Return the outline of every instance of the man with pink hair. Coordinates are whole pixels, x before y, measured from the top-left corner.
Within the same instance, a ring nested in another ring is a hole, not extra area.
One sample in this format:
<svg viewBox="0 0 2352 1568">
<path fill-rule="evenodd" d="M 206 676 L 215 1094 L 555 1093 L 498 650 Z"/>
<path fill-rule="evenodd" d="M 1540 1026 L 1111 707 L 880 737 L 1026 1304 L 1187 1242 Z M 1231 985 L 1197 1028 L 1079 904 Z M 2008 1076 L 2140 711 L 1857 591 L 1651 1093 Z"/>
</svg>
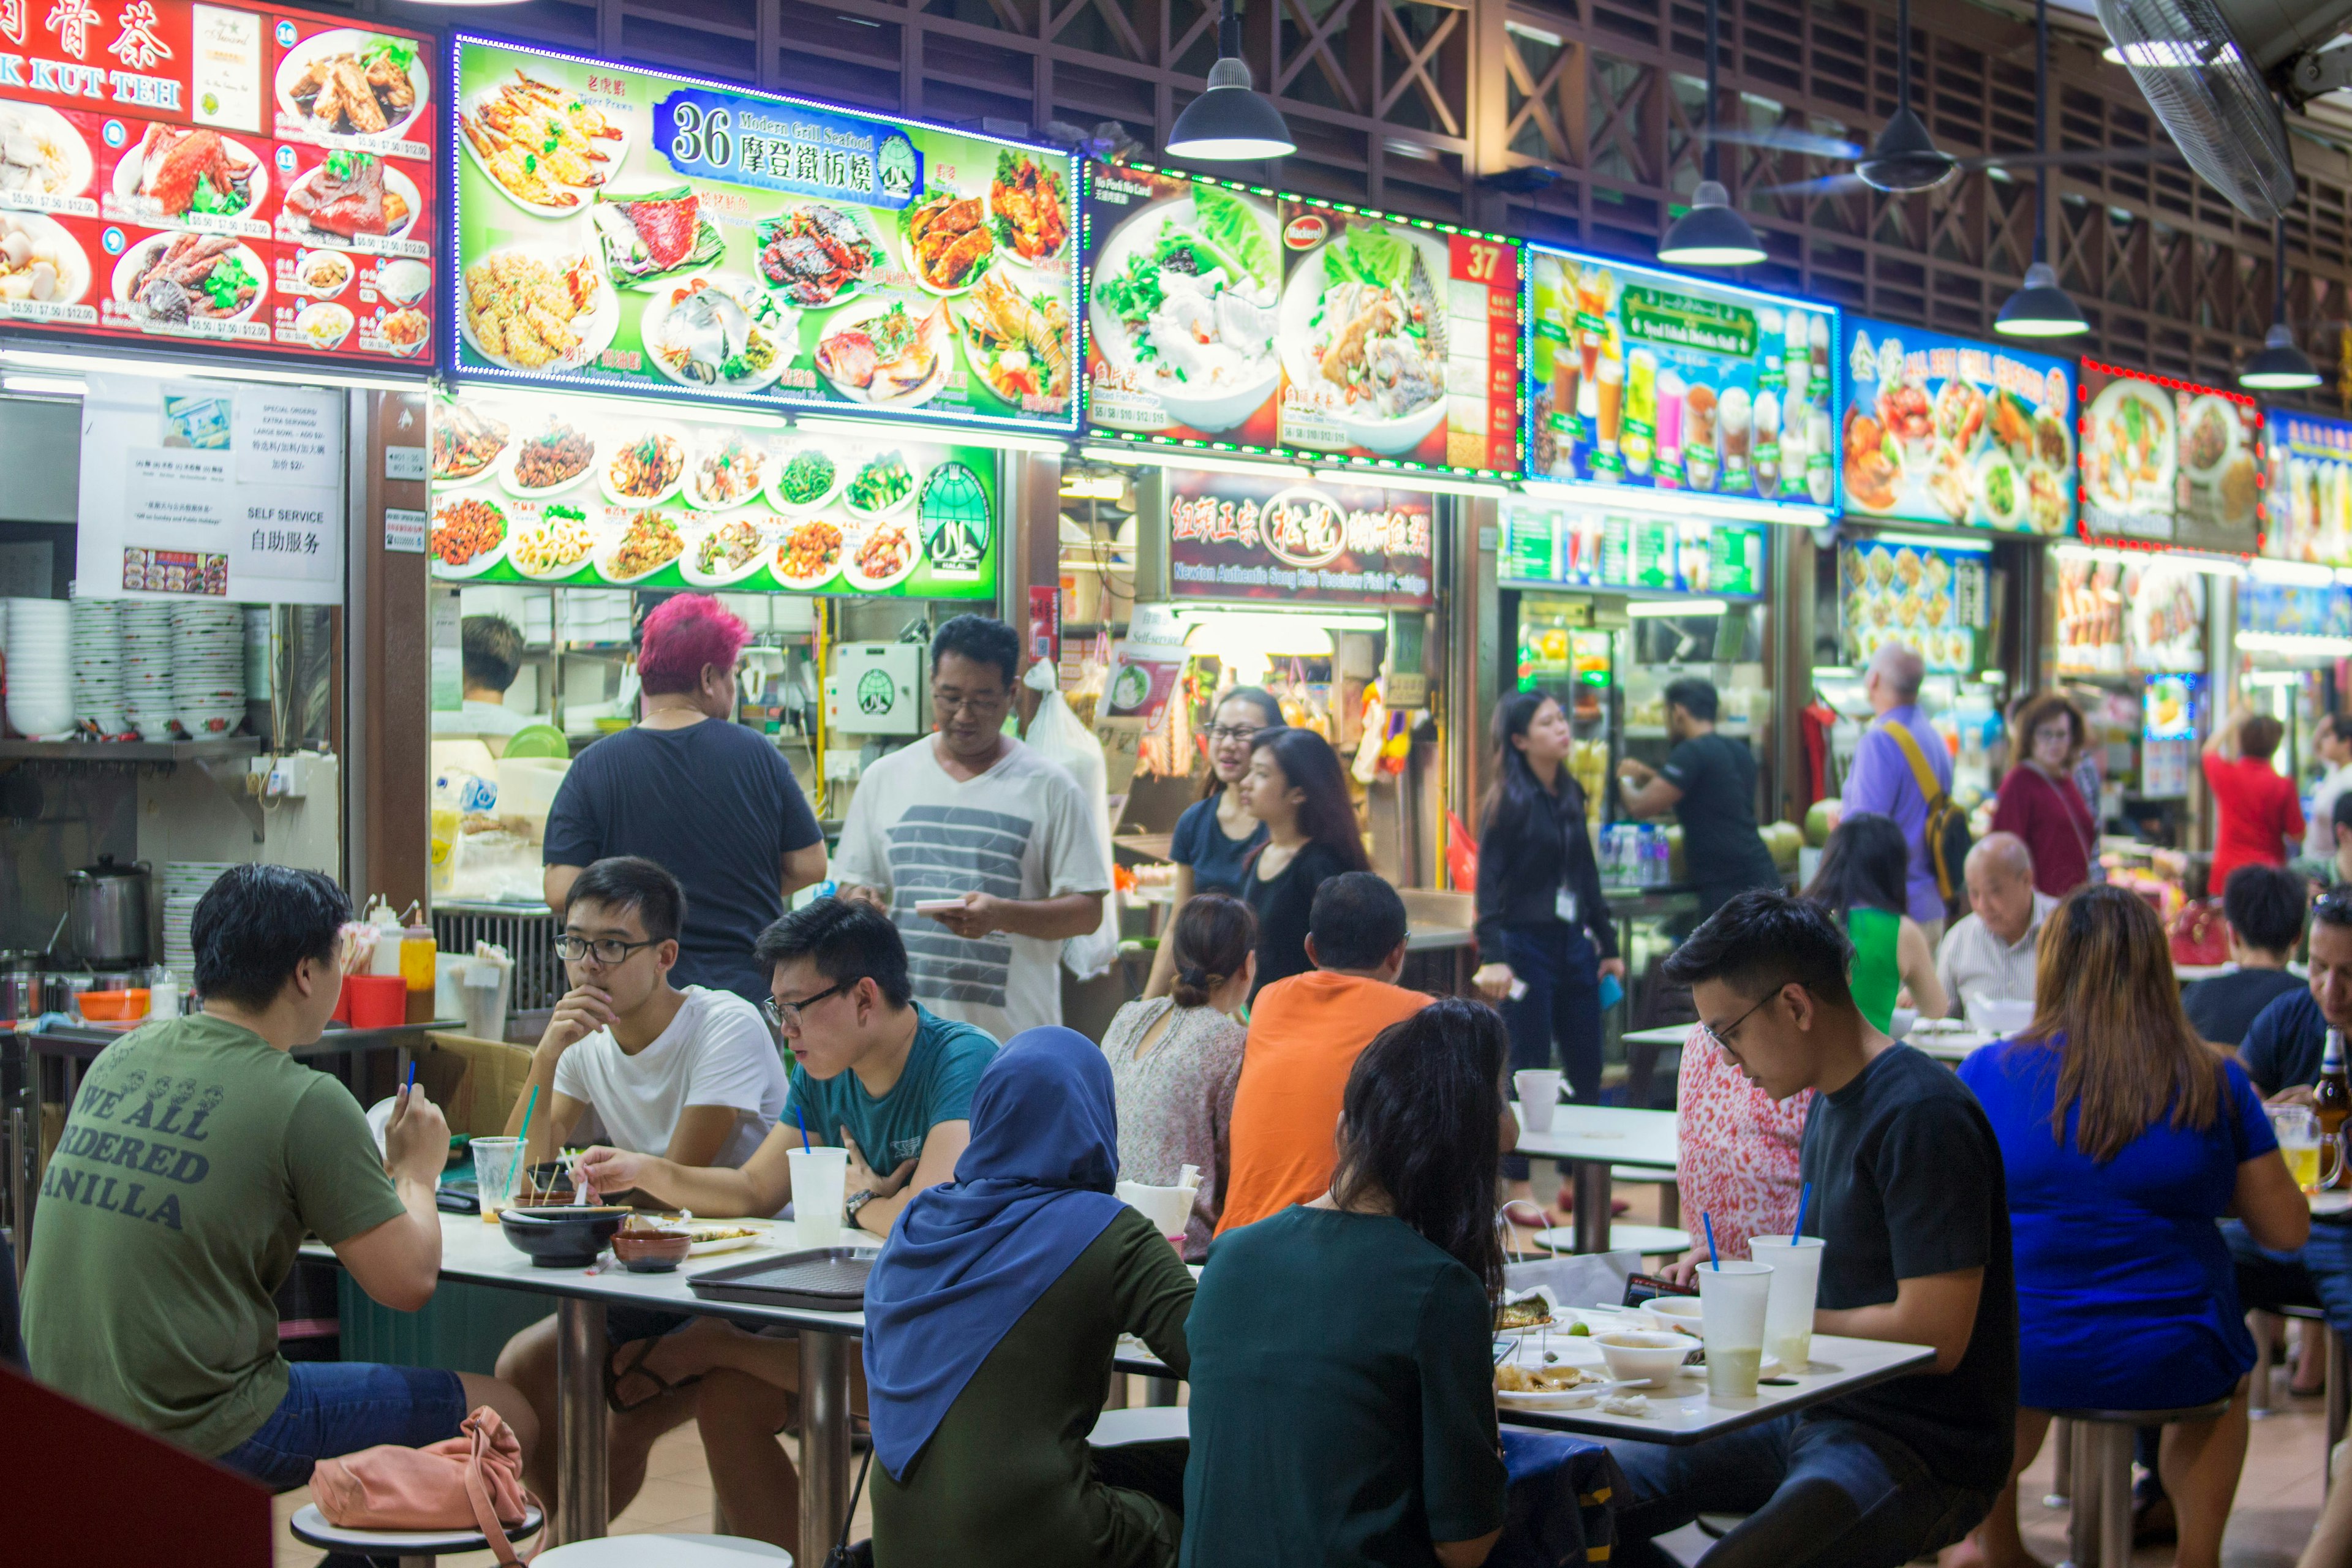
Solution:
<svg viewBox="0 0 2352 1568">
<path fill-rule="evenodd" d="M 757 1003 L 769 995 L 769 974 L 752 957 L 755 936 L 780 917 L 792 892 L 824 879 L 828 859 L 819 826 L 781 752 L 759 732 L 733 721 L 739 661 L 750 634 L 745 623 L 708 595 L 678 595 L 656 606 L 645 619 L 636 667 L 644 698 L 638 724 L 592 744 L 572 764 L 550 811 L 543 847 L 545 899 L 560 913 L 583 868 L 611 856 L 641 856 L 666 867 L 685 888 L 688 904 L 672 984 L 728 990 Z"/>
</svg>

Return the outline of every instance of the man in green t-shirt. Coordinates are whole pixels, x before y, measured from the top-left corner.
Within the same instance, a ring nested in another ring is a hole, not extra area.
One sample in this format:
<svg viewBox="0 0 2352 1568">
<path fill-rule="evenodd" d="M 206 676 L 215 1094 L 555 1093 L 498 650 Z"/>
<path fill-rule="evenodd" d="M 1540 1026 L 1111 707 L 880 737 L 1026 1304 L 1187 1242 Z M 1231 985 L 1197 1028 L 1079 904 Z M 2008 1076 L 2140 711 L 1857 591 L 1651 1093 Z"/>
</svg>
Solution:
<svg viewBox="0 0 2352 1568">
<path fill-rule="evenodd" d="M 882 1237 L 916 1192 L 952 1179 L 956 1162 L 968 1143 L 971 1096 L 998 1042 L 976 1026 L 939 1017 L 914 1001 L 906 947 L 891 919 L 866 903 L 835 897 L 789 913 L 761 935 L 754 956 L 772 974 L 772 995 L 762 1011 L 781 1031 L 794 1060 L 792 1091 L 782 1119 L 740 1169 L 687 1166 L 654 1156 L 599 1146 L 582 1157 L 581 1173 L 602 1192 L 632 1187 L 702 1216 L 772 1215 L 793 1197 L 788 1155 L 803 1141 L 847 1149 L 846 1224 Z M 670 1385 L 700 1377 L 698 1418 L 720 1508 L 734 1531 L 789 1546 L 797 1542 L 797 1480 L 773 1435 L 785 1421 L 799 1373 L 794 1342 L 747 1332 L 707 1318 L 672 1335 L 635 1364 Z"/>
<path fill-rule="evenodd" d="M 417 1446 L 455 1436 L 469 1408 L 491 1404 L 530 1449 L 538 1426 L 520 1394 L 493 1379 L 432 1369 L 283 1360 L 274 1300 L 306 1231 L 323 1239 L 370 1297 L 400 1311 L 421 1309 L 436 1287 L 443 1239 L 434 1194 L 449 1138 L 443 1116 L 421 1093 L 402 1091 L 379 1153 L 359 1104 L 339 1081 L 292 1060 L 290 1047 L 319 1039 L 340 992 L 339 942 L 350 902 L 331 879 L 279 866 L 245 865 L 228 870 L 200 900 L 190 927 L 201 1013 L 144 1026 L 100 1053 L 81 1085 L 40 1188 L 26 1283 L 25 1337 L 34 1373 L 61 1392 L 278 1489 L 305 1484 L 315 1461 L 386 1443 Z"/>
</svg>

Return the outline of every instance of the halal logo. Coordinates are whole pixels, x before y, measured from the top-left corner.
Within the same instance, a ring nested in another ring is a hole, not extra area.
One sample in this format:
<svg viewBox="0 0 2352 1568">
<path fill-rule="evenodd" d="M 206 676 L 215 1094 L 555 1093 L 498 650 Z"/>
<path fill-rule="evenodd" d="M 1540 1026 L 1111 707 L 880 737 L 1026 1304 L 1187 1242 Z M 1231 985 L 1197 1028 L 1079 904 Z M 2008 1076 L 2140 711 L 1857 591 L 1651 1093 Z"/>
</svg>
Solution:
<svg viewBox="0 0 2352 1568">
<path fill-rule="evenodd" d="M 858 708 L 864 715 L 877 716 L 887 713 L 895 707 L 896 690 L 892 679 L 882 669 L 873 668 L 866 671 L 859 679 L 856 690 Z"/>
</svg>

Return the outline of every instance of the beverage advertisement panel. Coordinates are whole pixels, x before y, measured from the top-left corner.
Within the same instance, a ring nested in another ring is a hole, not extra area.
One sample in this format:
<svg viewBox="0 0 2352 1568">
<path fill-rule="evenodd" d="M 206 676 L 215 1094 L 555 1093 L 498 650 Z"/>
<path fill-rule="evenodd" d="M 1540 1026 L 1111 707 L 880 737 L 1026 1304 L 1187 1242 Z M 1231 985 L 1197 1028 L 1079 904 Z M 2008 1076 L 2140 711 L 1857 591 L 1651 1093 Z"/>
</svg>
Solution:
<svg viewBox="0 0 2352 1568">
<path fill-rule="evenodd" d="M 2263 554 L 2275 558 L 2338 566 L 2352 565 L 2352 423 L 2273 409 L 2268 413 L 2266 430 L 2270 480 L 2264 500 L 2265 529 Z"/>
<path fill-rule="evenodd" d="M 1346 484 L 1297 483 L 1276 477 L 1173 469 L 1168 471 L 1170 589 L 1173 597 L 1397 609 L 1426 609 L 1434 603 L 1432 579 L 1433 498 L 1424 493 Z"/>
<path fill-rule="evenodd" d="M 2184 547 L 2252 554 L 2258 542 L 2263 458 L 2261 406 L 2243 395 L 2122 369 L 2086 359 L 2081 362 L 2079 457 L 2082 529 L 2084 534 L 2159 542 Z"/>
<path fill-rule="evenodd" d="M 1766 524 L 1681 520 L 1645 511 L 1611 512 L 1599 506 L 1558 503 L 1514 497 L 1504 503 L 1497 569 L 1503 587 L 1621 589 L 1750 597 L 1761 595 L 1766 586 Z"/>
</svg>

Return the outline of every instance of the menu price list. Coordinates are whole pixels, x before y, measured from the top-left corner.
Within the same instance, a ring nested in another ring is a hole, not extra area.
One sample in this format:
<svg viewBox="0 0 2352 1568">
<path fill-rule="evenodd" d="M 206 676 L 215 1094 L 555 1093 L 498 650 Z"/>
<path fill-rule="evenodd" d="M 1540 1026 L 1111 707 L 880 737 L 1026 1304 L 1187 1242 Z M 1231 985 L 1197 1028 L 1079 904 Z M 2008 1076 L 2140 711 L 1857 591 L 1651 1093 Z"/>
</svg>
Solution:
<svg viewBox="0 0 2352 1568">
<path fill-rule="evenodd" d="M 1635 589 L 1753 597 L 1764 590 L 1765 525 L 1715 523 L 1659 517 L 1505 506 L 1501 578 L 1507 584 Z"/>
</svg>

